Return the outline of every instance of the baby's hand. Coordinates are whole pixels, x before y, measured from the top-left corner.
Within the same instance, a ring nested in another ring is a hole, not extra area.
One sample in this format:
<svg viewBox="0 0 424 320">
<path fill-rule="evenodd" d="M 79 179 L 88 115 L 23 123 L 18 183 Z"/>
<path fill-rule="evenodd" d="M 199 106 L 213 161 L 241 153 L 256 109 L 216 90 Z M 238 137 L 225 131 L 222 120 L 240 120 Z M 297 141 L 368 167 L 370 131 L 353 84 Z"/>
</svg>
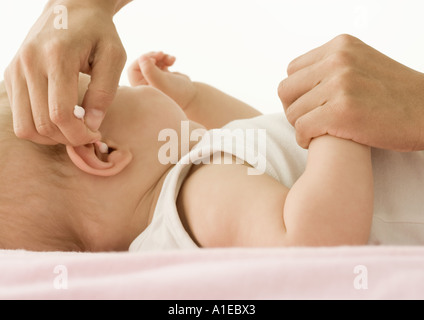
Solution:
<svg viewBox="0 0 424 320">
<path fill-rule="evenodd" d="M 182 109 L 186 109 L 190 103 L 194 98 L 196 94 L 196 89 L 189 77 L 183 74 L 174 72 L 170 72 L 168 68 L 175 64 L 176 58 L 161 52 L 152 52 L 143 55 L 132 64 L 128 72 L 129 80 L 132 86 L 149 85 L 163 92 L 177 102 Z"/>
</svg>

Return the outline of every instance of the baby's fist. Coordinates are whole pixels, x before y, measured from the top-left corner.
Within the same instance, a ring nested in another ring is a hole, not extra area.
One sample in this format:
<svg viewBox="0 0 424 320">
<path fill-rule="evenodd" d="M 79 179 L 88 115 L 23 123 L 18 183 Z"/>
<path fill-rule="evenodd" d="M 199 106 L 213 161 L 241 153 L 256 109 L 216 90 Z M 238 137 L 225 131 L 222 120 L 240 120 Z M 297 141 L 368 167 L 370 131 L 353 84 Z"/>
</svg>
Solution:
<svg viewBox="0 0 424 320">
<path fill-rule="evenodd" d="M 154 85 L 150 82 L 160 82 L 160 78 L 161 74 L 160 71 L 169 72 L 168 67 L 172 66 L 175 63 L 176 59 L 175 57 L 168 55 L 162 52 L 151 52 L 143 55 L 132 64 L 128 72 L 129 80 L 132 86 L 147 85 Z"/>
<path fill-rule="evenodd" d="M 149 85 L 163 92 L 177 102 L 182 109 L 186 108 L 195 96 L 195 87 L 188 76 L 174 72 L 170 72 L 168 68 L 175 64 L 176 58 L 162 52 L 152 52 L 143 55 L 132 64 L 128 72 L 129 80 L 132 86 Z"/>
</svg>

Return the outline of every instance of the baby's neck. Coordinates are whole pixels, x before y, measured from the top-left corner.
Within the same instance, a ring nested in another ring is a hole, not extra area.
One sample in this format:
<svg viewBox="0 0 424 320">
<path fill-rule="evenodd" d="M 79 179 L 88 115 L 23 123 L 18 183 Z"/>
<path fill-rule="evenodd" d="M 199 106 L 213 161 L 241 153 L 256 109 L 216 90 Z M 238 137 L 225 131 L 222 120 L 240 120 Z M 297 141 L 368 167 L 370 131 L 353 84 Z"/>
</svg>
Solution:
<svg viewBox="0 0 424 320">
<path fill-rule="evenodd" d="M 184 139 L 183 134 L 178 133 L 179 144 L 187 143 L 188 147 L 184 148 L 179 147 L 179 151 L 178 160 L 173 163 L 168 164 L 164 164 L 164 172 L 160 175 L 152 186 L 144 195 L 137 210 L 145 217 L 145 223 L 143 227 L 143 230 L 151 223 L 162 188 L 166 178 L 171 170 L 174 168 L 177 162 L 189 152 L 190 152 L 199 141 L 194 139 L 189 141 L 181 141 Z M 192 133 L 197 130 L 206 130 L 203 126 L 193 121 L 189 121 L 188 137 L 191 137 Z M 201 131 L 197 131 L 198 134 Z"/>
</svg>

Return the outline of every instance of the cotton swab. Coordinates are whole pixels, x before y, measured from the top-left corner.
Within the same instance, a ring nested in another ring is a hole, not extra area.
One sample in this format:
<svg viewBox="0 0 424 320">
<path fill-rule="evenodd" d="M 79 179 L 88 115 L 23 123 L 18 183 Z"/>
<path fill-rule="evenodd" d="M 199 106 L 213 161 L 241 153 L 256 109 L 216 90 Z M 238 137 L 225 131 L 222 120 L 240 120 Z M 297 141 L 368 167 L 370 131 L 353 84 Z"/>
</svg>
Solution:
<svg viewBox="0 0 424 320">
<path fill-rule="evenodd" d="M 85 116 L 85 109 L 77 105 L 76 105 L 74 109 L 74 114 L 76 118 L 83 120 Z"/>
<path fill-rule="evenodd" d="M 98 141 L 95 143 L 96 145 L 99 149 L 99 151 L 103 154 L 108 154 L 109 152 L 109 148 L 107 144 L 103 142 L 99 141 Z"/>
<path fill-rule="evenodd" d="M 79 119 L 84 120 L 85 114 L 85 109 L 77 105 L 76 105 L 74 109 L 74 116 Z M 95 142 L 95 144 L 99 149 L 99 151 L 103 154 L 108 154 L 109 152 L 109 148 L 107 144 L 103 142 L 99 141 Z"/>
</svg>

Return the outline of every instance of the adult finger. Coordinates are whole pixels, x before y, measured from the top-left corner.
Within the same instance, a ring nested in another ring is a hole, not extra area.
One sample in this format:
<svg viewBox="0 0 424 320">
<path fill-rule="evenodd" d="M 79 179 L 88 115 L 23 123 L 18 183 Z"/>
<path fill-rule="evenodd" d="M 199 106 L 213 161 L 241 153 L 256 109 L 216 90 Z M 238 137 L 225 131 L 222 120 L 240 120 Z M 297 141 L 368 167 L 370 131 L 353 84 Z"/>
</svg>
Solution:
<svg viewBox="0 0 424 320">
<path fill-rule="evenodd" d="M 324 58 L 328 50 L 327 49 L 329 45 L 329 43 L 327 43 L 310 51 L 296 58 L 290 62 L 287 68 L 287 74 L 290 76 L 299 71 L 300 70 L 312 65 L 321 60 Z"/>
<path fill-rule="evenodd" d="M 308 149 L 312 139 L 326 134 L 330 134 L 329 129 L 333 120 L 333 115 L 330 110 L 326 103 L 324 105 L 313 109 L 313 110 L 305 114 L 297 120 L 295 124 L 296 134 L 296 139 L 298 144 L 304 149 Z"/>
<path fill-rule="evenodd" d="M 279 86 L 278 91 L 279 96 L 283 104 L 285 110 L 287 111 L 294 102 L 300 97 L 311 90 L 315 87 L 322 82 L 327 73 L 322 73 L 323 64 L 323 60 L 317 63 L 300 70 L 290 76 L 282 81 Z"/>
<path fill-rule="evenodd" d="M 341 34 L 336 37 L 323 45 L 312 50 L 305 54 L 300 56 L 292 61 L 289 65 L 287 71 L 288 75 L 290 75 L 317 62 L 334 53 L 338 51 L 345 50 L 349 51 L 349 47 L 362 41 L 350 35 L 346 34 Z"/>
<path fill-rule="evenodd" d="M 301 96 L 289 106 L 286 110 L 286 116 L 288 121 L 294 126 L 297 120 L 304 115 L 314 109 L 323 105 L 327 102 L 330 97 L 329 93 L 327 92 L 326 87 L 324 83 L 320 83 L 311 90 L 305 94 Z"/>
<path fill-rule="evenodd" d="M 96 131 L 99 129 L 106 113 L 107 109 L 114 99 L 119 83 L 121 74 L 126 61 L 126 56 L 125 51 L 122 46 L 110 45 L 105 48 L 100 48 L 96 54 L 92 63 L 91 81 L 83 101 L 83 106 L 86 110 L 86 124 L 91 130 Z"/>
<path fill-rule="evenodd" d="M 8 93 L 10 103 L 13 117 L 13 126 L 16 136 L 21 139 L 29 140 L 35 143 L 47 145 L 55 145 L 57 142 L 47 137 L 41 136 L 36 129 L 33 119 L 29 94 L 26 79 L 20 76 L 21 73 L 16 73 L 13 77 L 6 82 L 6 89 Z"/>
<path fill-rule="evenodd" d="M 68 144 L 68 140 L 64 136 L 60 130 L 50 119 L 48 91 L 48 79 L 39 72 L 32 73 L 26 72 L 27 78 L 27 84 L 34 126 L 39 136 L 62 144 Z"/>
<path fill-rule="evenodd" d="M 49 105 L 49 113 L 51 121 L 58 127 L 70 145 L 77 146 L 91 143 L 102 138 L 99 132 L 93 132 L 87 128 L 83 121 L 77 119 L 74 115 L 74 108 L 78 101 L 78 87 L 79 73 L 77 69 L 74 73 L 68 68 L 63 67 L 50 74 L 48 79 Z"/>
<path fill-rule="evenodd" d="M 11 109 L 12 108 L 13 102 L 12 91 L 13 93 L 11 82 L 12 82 L 12 78 L 10 70 L 10 66 L 5 70 L 4 75 L 4 82 L 10 105 Z"/>
</svg>

